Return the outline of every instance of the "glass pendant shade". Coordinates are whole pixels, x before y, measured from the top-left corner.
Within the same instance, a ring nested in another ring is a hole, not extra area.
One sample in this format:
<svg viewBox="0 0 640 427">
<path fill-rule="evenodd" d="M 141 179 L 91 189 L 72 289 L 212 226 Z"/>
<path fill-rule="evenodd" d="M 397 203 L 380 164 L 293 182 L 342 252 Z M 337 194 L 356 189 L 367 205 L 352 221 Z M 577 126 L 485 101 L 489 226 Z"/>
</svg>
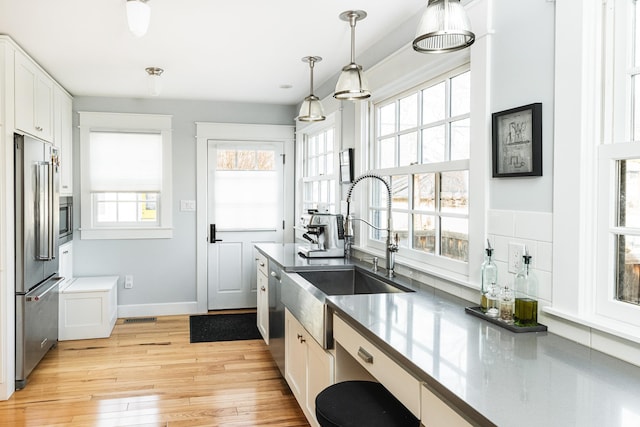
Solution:
<svg viewBox="0 0 640 427">
<path fill-rule="evenodd" d="M 149 67 L 145 69 L 149 76 L 148 79 L 148 91 L 151 96 L 156 96 L 160 95 L 162 87 L 161 76 L 164 70 L 160 68 L 154 67 Z"/>
<path fill-rule="evenodd" d="M 418 52 L 425 53 L 442 53 L 451 52 L 468 47 L 473 44 L 475 40 L 475 36 L 471 29 L 470 22 L 464 9 L 459 0 L 430 0 L 419 24 L 413 44 L 413 48 Z"/>
<path fill-rule="evenodd" d="M 321 121 L 326 119 L 324 114 L 324 110 L 319 98 L 314 95 L 308 95 L 304 100 L 301 106 L 297 119 L 301 121 L 308 122 Z"/>
<path fill-rule="evenodd" d="M 372 95 L 369 89 L 368 82 L 364 74 L 361 66 L 354 63 L 351 63 L 343 68 L 336 85 L 334 96 L 336 99 L 347 100 L 356 100 L 369 98 Z"/>
<path fill-rule="evenodd" d="M 127 20 L 129 29 L 132 34 L 137 37 L 141 37 L 146 34 L 150 21 L 150 7 L 147 0 L 127 0 L 126 3 Z"/>
<path fill-rule="evenodd" d="M 301 106 L 297 120 L 305 122 L 312 122 L 325 120 L 324 109 L 318 97 L 313 94 L 313 70 L 315 62 L 319 62 L 323 59 L 318 56 L 308 56 L 302 58 L 302 61 L 308 63 L 310 68 L 310 93 L 304 100 Z"/>
<path fill-rule="evenodd" d="M 359 10 L 354 11 L 346 11 L 339 15 L 341 20 L 349 22 L 351 29 L 351 62 L 343 68 L 338 80 L 334 94 L 334 98 L 341 100 L 362 100 L 370 97 L 371 93 L 369 89 L 368 83 L 361 66 L 355 63 L 355 26 L 357 21 L 366 18 L 366 12 Z"/>
</svg>

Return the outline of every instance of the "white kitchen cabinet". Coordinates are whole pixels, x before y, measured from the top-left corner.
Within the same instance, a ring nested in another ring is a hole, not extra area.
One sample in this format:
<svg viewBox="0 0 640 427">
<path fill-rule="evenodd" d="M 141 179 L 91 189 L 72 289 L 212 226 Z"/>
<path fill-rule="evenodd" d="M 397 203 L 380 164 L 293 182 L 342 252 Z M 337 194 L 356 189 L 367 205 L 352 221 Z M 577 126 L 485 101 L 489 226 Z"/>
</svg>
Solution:
<svg viewBox="0 0 640 427">
<path fill-rule="evenodd" d="M 49 142 L 53 142 L 53 102 L 54 82 L 31 60 L 20 52 L 16 51 L 15 56 L 15 128 L 31 135 Z"/>
<path fill-rule="evenodd" d="M 69 280 L 73 277 L 73 240 L 59 246 L 59 252 L 58 256 L 59 262 L 59 276 L 63 277 L 65 282 Z"/>
<path fill-rule="evenodd" d="M 59 86 L 54 86 L 54 134 L 53 143 L 59 148 L 60 168 L 60 195 L 65 196 L 72 196 L 73 192 L 73 187 L 72 183 L 73 177 L 73 169 L 72 164 L 73 160 L 72 145 L 72 98 L 63 90 Z"/>
<path fill-rule="evenodd" d="M 311 425 L 318 426 L 315 414 L 315 398 L 323 390 L 334 383 L 334 356 L 329 352 L 324 350 L 289 311 L 285 309 L 285 377 L 293 393 Z"/>
<path fill-rule="evenodd" d="M 420 381 L 395 362 L 375 345 L 345 322 L 338 316 L 334 315 L 333 333 L 335 341 L 354 359 L 401 402 L 418 418 L 420 418 Z M 338 359 L 337 364 L 342 363 Z"/>
<path fill-rule="evenodd" d="M 263 254 L 258 253 L 256 258 L 257 268 L 257 326 L 266 344 L 269 345 L 269 280 L 268 271 L 269 267 L 268 260 Z"/>
<path fill-rule="evenodd" d="M 421 409 L 425 417 L 421 420 L 423 427 L 469 427 L 472 425 L 468 422 L 426 387 L 423 384 L 421 391 Z"/>
</svg>

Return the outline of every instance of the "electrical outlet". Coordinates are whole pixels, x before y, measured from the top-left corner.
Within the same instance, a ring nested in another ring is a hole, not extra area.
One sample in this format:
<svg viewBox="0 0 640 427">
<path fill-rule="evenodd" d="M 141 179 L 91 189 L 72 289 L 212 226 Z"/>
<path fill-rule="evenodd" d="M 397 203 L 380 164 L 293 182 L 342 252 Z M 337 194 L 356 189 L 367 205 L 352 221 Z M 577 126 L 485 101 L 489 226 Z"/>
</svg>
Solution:
<svg viewBox="0 0 640 427">
<path fill-rule="evenodd" d="M 525 250 L 525 245 L 518 243 L 508 243 L 508 271 L 511 273 L 516 273 L 520 271 L 522 267 L 523 257 Z"/>
<path fill-rule="evenodd" d="M 131 275 L 126 275 L 125 277 L 124 288 L 127 289 L 132 289 L 133 287 L 133 276 Z"/>
</svg>

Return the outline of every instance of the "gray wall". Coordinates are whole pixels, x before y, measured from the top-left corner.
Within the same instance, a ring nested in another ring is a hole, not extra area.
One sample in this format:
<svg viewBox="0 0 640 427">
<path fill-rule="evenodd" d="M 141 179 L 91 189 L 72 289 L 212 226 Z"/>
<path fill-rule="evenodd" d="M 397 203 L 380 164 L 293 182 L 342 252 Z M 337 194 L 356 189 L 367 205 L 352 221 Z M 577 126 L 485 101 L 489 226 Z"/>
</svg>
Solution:
<svg viewBox="0 0 640 427">
<path fill-rule="evenodd" d="M 120 275 L 118 305 L 154 304 L 196 301 L 196 212 L 179 212 L 180 200 L 196 200 L 196 131 L 195 122 L 210 122 L 276 124 L 292 125 L 295 114 L 295 106 L 176 100 L 107 98 L 101 97 L 75 97 L 74 102 L 74 185 L 76 225 L 80 222 L 79 197 L 80 193 L 79 170 L 80 166 L 79 153 L 78 111 L 172 114 L 173 214 L 173 239 L 127 240 L 80 240 L 77 232 L 74 241 L 74 276 L 105 275 Z M 134 289 L 123 289 L 122 282 L 125 275 L 134 275 Z"/>
<path fill-rule="evenodd" d="M 494 0 L 493 26 L 495 33 L 492 37 L 493 42 L 491 60 L 491 111 L 496 112 L 537 102 L 542 102 L 543 118 L 543 176 L 523 178 L 489 178 L 490 209 L 552 212 L 553 178 L 553 118 L 554 96 L 554 69 L 555 3 L 544 0 Z"/>
</svg>

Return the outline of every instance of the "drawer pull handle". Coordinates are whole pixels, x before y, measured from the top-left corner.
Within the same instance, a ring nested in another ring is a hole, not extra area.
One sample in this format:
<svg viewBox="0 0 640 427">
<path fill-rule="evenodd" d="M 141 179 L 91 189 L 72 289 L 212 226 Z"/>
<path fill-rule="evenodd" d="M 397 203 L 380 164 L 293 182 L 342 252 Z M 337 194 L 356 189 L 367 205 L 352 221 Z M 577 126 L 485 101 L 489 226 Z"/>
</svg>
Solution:
<svg viewBox="0 0 640 427">
<path fill-rule="evenodd" d="M 373 364 L 373 356 L 364 349 L 361 347 L 360 347 L 357 354 L 365 363 Z"/>
<path fill-rule="evenodd" d="M 266 288 L 263 286 L 261 286 L 261 291 L 266 291 Z"/>
<path fill-rule="evenodd" d="M 265 265 L 265 263 L 264 262 L 260 262 L 260 267 L 264 267 Z"/>
</svg>

